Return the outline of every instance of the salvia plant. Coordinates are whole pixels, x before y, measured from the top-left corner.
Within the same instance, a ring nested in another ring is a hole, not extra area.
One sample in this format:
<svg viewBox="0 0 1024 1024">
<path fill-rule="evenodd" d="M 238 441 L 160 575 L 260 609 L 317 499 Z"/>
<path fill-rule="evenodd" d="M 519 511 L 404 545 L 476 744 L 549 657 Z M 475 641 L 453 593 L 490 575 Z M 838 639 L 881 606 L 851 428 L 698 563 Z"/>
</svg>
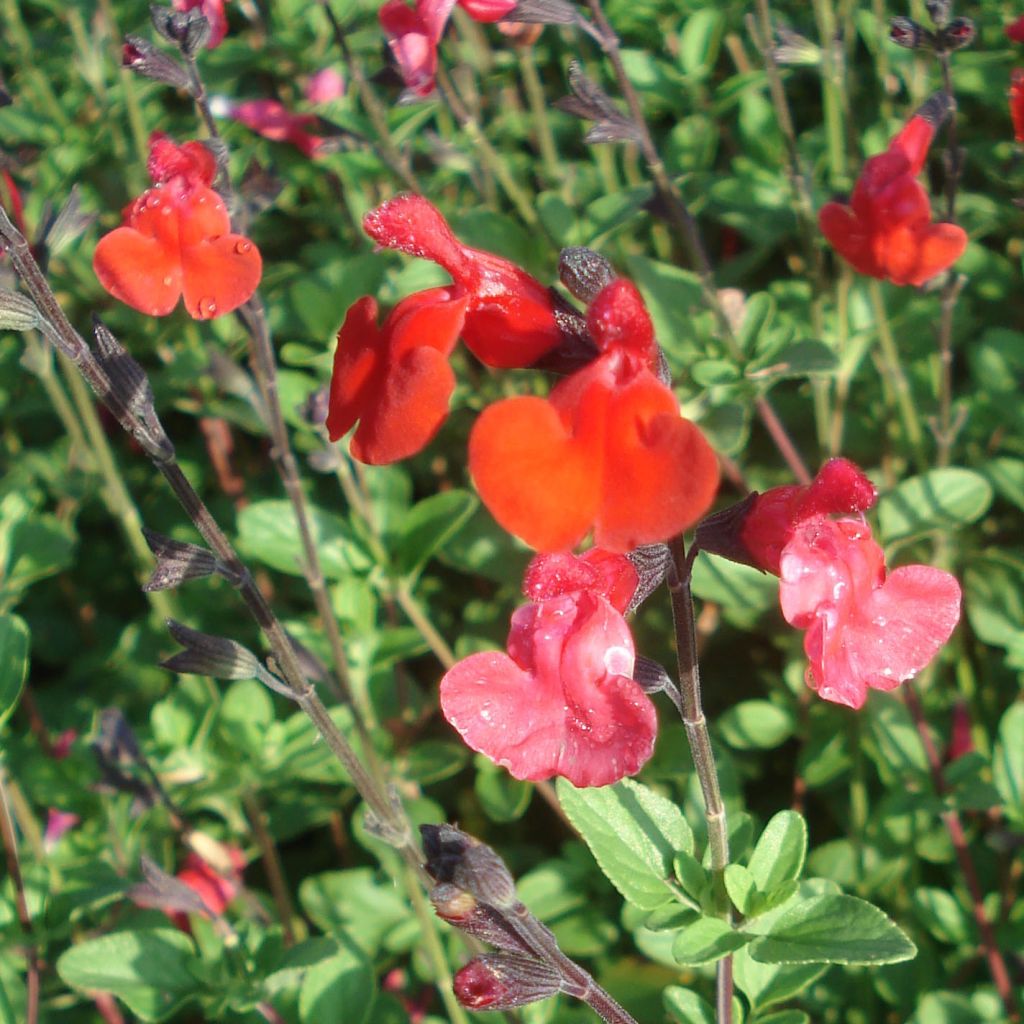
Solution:
<svg viewBox="0 0 1024 1024">
<path fill-rule="evenodd" d="M 0 1022 L 466 1022 L 485 1010 L 509 1020 L 755 1024 L 1019 1022 L 1024 982 L 1024 705 L 1024 612 L 1021 231 L 1024 12 L 1007 3 L 684 0 L 390 0 L 386 2 L 174 0 L 172 5 L 3 0 L 0 63 L 0 437 L 0 842 Z"/>
</svg>

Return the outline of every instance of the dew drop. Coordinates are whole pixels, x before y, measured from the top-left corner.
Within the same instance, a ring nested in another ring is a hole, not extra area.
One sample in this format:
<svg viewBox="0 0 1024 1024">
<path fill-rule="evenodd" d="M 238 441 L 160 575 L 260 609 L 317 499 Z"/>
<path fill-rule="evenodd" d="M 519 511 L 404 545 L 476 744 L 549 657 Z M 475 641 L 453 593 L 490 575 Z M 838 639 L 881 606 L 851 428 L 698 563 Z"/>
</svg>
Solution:
<svg viewBox="0 0 1024 1024">
<path fill-rule="evenodd" d="M 163 285 L 169 287 L 173 282 L 172 276 L 165 276 L 162 280 Z"/>
<path fill-rule="evenodd" d="M 198 311 L 201 317 L 206 318 L 213 317 L 217 312 L 218 307 L 216 301 L 211 297 L 204 297 L 199 299 L 197 306 Z"/>
<path fill-rule="evenodd" d="M 234 248 L 235 253 L 242 255 L 249 253 L 253 247 L 252 243 L 246 240 L 241 240 L 235 243 Z"/>
</svg>

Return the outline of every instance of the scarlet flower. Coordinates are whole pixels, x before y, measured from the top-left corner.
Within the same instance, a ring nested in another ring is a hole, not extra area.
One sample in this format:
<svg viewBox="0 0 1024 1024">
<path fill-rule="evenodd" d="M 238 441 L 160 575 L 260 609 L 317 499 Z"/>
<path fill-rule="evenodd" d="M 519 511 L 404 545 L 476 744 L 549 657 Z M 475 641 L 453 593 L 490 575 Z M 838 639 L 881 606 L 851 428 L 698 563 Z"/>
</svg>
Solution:
<svg viewBox="0 0 1024 1024">
<path fill-rule="evenodd" d="M 184 12 L 199 7 L 202 15 L 206 18 L 210 26 L 210 36 L 206 44 L 208 49 L 213 49 L 220 45 L 227 33 L 227 20 L 224 8 L 226 0 L 172 0 L 174 8 L 178 11 Z"/>
<path fill-rule="evenodd" d="M 433 438 L 446 416 L 455 378 L 448 361 L 465 319 L 467 296 L 454 294 L 453 288 L 435 288 L 411 295 L 401 301 L 378 328 L 378 305 L 372 297 L 362 297 L 350 308 L 339 332 L 331 382 L 327 428 L 331 441 L 337 441 L 359 421 L 350 446 L 353 457 L 367 464 L 386 464 L 416 453 Z"/>
<path fill-rule="evenodd" d="M 437 63 L 437 48 L 456 0 L 416 0 L 413 8 L 403 0 L 387 0 L 379 10 L 379 20 L 388 38 L 388 44 L 408 91 L 419 97 L 429 96 L 433 92 Z M 499 21 L 515 7 L 516 0 L 457 0 L 473 20 L 484 22 Z"/>
<path fill-rule="evenodd" d="M 536 781 L 560 775 L 578 787 L 607 785 L 637 772 L 652 754 L 657 724 L 654 705 L 632 677 L 635 653 L 632 638 L 621 612 L 630 596 L 620 582 L 632 568 L 624 557 L 594 551 L 578 559 L 564 554 L 551 563 L 536 559 L 528 572 L 529 594 L 534 600 L 513 613 L 507 652 L 483 652 L 466 657 L 447 672 L 440 685 L 442 713 L 469 746 L 505 768 L 516 778 Z M 568 590 L 566 584 L 571 575 L 578 574 L 580 589 Z M 607 566 L 607 558 L 616 558 L 618 566 Z"/>
<path fill-rule="evenodd" d="M 174 876 L 195 892 L 200 898 L 211 916 L 220 916 L 238 893 L 238 878 L 227 877 L 219 873 L 198 854 L 191 852 L 186 857 L 184 867 Z M 237 877 L 241 875 L 246 863 L 244 855 L 238 847 L 228 846 L 228 853 Z M 179 910 L 164 910 L 173 922 L 183 931 L 190 931 L 187 915 Z"/>
<path fill-rule="evenodd" d="M 308 158 L 313 158 L 321 154 L 326 141 L 324 137 L 312 133 L 321 123 L 315 114 L 301 114 L 290 111 L 279 101 L 271 99 L 259 99 L 235 102 L 222 97 L 214 97 L 210 108 L 216 116 L 226 116 L 244 125 L 261 136 L 276 142 L 287 142 L 295 146 Z"/>
<path fill-rule="evenodd" d="M 801 522 L 815 515 L 862 513 L 872 507 L 877 499 L 877 491 L 871 482 L 856 465 L 845 459 L 838 458 L 827 461 L 809 486 L 792 485 L 774 488 L 756 496 L 740 528 L 740 540 L 752 558 L 753 565 L 779 576 L 779 561 L 784 548 Z"/>
<path fill-rule="evenodd" d="M 857 709 L 863 705 L 869 688 L 889 691 L 922 670 L 946 642 L 959 620 L 961 591 L 956 579 L 942 570 L 922 565 L 903 566 L 887 574 L 882 552 L 864 522 L 854 519 L 832 520 L 817 514 L 797 525 L 780 558 L 780 599 L 784 617 L 792 625 L 805 631 L 804 648 L 809 660 L 808 683 L 824 699 Z"/>
<path fill-rule="evenodd" d="M 540 552 L 574 547 L 592 529 L 596 546 L 619 552 L 667 539 L 692 525 L 708 509 L 718 485 L 718 465 L 714 453 L 697 427 L 681 417 L 676 397 L 655 375 L 657 353 L 651 321 L 637 289 L 627 281 L 615 280 L 601 291 L 588 309 L 587 326 L 601 353 L 594 361 L 556 386 L 547 399 L 523 397 L 504 400 L 487 408 L 474 425 L 469 444 L 469 469 L 484 503 L 502 526 Z"/>
<path fill-rule="evenodd" d="M 449 272 L 460 291 L 468 294 L 465 323 L 462 329 L 462 338 L 473 354 L 488 366 L 504 368 L 529 366 L 562 340 L 550 292 L 540 282 L 508 260 L 464 245 L 455 237 L 441 213 L 425 198 L 412 194 L 401 194 L 368 212 L 363 221 L 364 231 L 381 246 L 433 261 Z"/>
<path fill-rule="evenodd" d="M 1017 142 L 1024 142 L 1024 69 L 1014 69 L 1011 76 L 1010 97 L 1009 103 L 1011 118 L 1014 129 L 1014 137 Z"/>
<path fill-rule="evenodd" d="M 1024 14 L 1005 27 L 1005 32 L 1008 38 L 1012 41 L 1020 43 L 1024 43 Z"/>
<path fill-rule="evenodd" d="M 920 285 L 950 267 L 963 254 L 967 241 L 965 231 L 954 223 L 931 223 L 931 209 L 927 193 L 916 179 L 922 170 L 937 127 L 933 101 L 929 101 L 891 141 L 886 152 L 870 159 L 866 162 L 854 189 L 850 205 L 833 202 L 826 204 L 819 213 L 819 226 L 830 243 L 858 272 L 899 285 Z"/>
<path fill-rule="evenodd" d="M 210 187 L 216 172 L 214 157 L 199 141 L 178 146 L 158 132 L 151 137 L 148 170 L 154 185 L 125 209 L 123 225 L 99 239 L 92 264 L 102 286 L 116 298 L 139 311 L 158 317 L 169 314 L 183 295 L 187 312 L 196 319 L 207 319 L 229 313 L 249 299 L 259 283 L 262 265 L 259 251 L 247 237 L 232 233 L 229 217 L 222 198 Z"/>
</svg>

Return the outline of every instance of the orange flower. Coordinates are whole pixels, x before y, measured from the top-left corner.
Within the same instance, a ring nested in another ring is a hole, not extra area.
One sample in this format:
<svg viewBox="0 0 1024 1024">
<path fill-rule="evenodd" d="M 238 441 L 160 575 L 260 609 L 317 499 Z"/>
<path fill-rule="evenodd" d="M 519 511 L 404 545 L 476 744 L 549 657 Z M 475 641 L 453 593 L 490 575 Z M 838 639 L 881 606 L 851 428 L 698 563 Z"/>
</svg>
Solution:
<svg viewBox="0 0 1024 1024">
<path fill-rule="evenodd" d="M 586 367 L 557 385 L 548 399 L 525 397 L 501 401 L 485 410 L 474 426 L 469 443 L 469 467 L 480 496 L 500 524 L 540 552 L 574 547 L 593 529 L 595 546 L 622 553 L 641 545 L 665 540 L 692 525 L 708 509 L 718 485 L 717 458 L 697 427 L 681 417 L 676 397 L 653 373 L 657 353 L 651 322 L 638 291 L 629 281 L 615 280 L 598 294 L 588 312 L 588 328 L 602 354 Z"/>
<path fill-rule="evenodd" d="M 366 464 L 387 464 L 416 453 L 431 440 L 445 419 L 455 379 L 447 359 L 454 348 L 464 321 L 468 296 L 455 294 L 452 288 L 434 288 L 406 297 L 392 310 L 381 327 L 377 326 L 378 307 L 375 298 L 365 296 L 352 305 L 339 332 L 331 382 L 327 427 L 330 440 L 337 441 L 359 420 L 350 448 L 353 456 Z"/>
<path fill-rule="evenodd" d="M 920 285 L 950 267 L 962 254 L 968 241 L 965 232 L 955 223 L 932 223 L 928 194 L 916 179 L 922 170 L 937 127 L 948 111 L 948 101 L 932 97 L 892 140 L 886 152 L 867 160 L 855 187 L 850 205 L 833 202 L 826 204 L 819 213 L 819 226 L 830 243 L 858 272 L 900 285 Z"/>
<path fill-rule="evenodd" d="M 183 295 L 188 313 L 196 319 L 209 319 L 230 312 L 248 300 L 259 284 L 262 266 L 259 251 L 249 239 L 233 233 L 223 200 L 211 187 L 217 167 L 210 151 L 198 141 L 178 146 L 157 132 L 151 137 L 148 169 L 154 185 L 125 210 L 124 225 L 105 235 L 96 246 L 92 267 L 104 288 L 116 298 L 139 311 L 158 317 L 169 314 Z"/>
</svg>

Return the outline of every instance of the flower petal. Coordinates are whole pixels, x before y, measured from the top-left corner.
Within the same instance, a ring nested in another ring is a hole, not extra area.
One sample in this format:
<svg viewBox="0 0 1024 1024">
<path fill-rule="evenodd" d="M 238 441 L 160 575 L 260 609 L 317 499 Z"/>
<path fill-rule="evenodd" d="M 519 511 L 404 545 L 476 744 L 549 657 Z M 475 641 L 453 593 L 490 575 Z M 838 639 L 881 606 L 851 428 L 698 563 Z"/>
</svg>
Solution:
<svg viewBox="0 0 1024 1024">
<path fill-rule="evenodd" d="M 261 277 L 262 263 L 259 251 L 253 243 L 243 236 L 230 234 L 202 241 L 182 250 L 183 291 L 186 309 L 195 319 L 208 319 L 226 314 L 246 302 L 255 292 Z"/>
<path fill-rule="evenodd" d="M 93 268 L 102 286 L 114 297 L 135 309 L 152 316 L 164 316 L 172 311 L 180 298 L 182 290 L 182 270 L 174 252 L 170 252 L 156 239 L 148 237 L 131 227 L 120 227 L 101 238 L 94 251 Z"/>
</svg>

